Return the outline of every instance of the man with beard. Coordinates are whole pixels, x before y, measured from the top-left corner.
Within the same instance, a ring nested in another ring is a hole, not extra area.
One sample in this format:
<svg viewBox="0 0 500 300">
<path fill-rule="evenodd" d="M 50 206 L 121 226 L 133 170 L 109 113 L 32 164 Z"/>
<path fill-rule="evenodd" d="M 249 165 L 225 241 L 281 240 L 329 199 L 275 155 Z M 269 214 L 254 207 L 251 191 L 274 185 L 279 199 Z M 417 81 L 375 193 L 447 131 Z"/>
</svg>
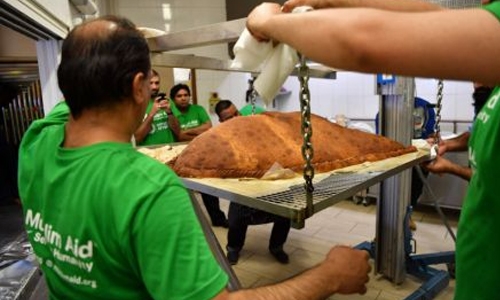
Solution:
<svg viewBox="0 0 500 300">
<path fill-rule="evenodd" d="M 135 134 L 135 139 L 137 144 L 143 146 L 161 144 L 172 143 L 176 141 L 180 130 L 179 122 L 172 112 L 169 101 L 164 93 L 159 93 L 160 83 L 160 77 L 157 71 L 152 70 L 152 76 L 150 80 L 151 98 L 149 102 L 143 122 L 137 130 Z"/>
</svg>

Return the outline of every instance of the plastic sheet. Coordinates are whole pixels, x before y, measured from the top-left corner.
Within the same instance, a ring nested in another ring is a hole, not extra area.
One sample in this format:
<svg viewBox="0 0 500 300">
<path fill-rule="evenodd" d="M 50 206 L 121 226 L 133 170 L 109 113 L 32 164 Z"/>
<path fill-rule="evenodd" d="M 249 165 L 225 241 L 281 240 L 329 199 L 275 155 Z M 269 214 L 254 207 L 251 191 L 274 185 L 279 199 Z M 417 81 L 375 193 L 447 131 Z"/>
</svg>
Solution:
<svg viewBox="0 0 500 300">
<path fill-rule="evenodd" d="M 37 263 L 31 247 L 24 234 L 0 250 L 0 299 L 4 300 L 17 299 L 25 287 L 31 276 L 37 269 Z"/>
</svg>

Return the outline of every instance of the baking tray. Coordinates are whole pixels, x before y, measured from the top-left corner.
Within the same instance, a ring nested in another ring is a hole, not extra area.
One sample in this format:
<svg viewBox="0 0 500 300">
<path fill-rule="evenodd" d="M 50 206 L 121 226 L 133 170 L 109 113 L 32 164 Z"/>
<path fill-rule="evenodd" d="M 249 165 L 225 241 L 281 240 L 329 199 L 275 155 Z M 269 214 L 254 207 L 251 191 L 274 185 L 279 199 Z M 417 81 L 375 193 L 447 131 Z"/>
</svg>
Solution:
<svg viewBox="0 0 500 300">
<path fill-rule="evenodd" d="M 227 179 L 211 178 L 181 178 L 188 189 L 212 195 L 281 216 L 291 219 L 293 228 L 303 228 L 305 224 L 305 219 L 322 210 L 354 195 L 358 192 L 425 161 L 429 160 L 429 151 L 420 149 L 419 151 L 375 162 L 362 164 L 345 168 L 331 172 L 316 174 L 314 179 L 313 206 L 312 213 L 306 211 L 306 193 L 304 187 L 304 179 L 300 177 L 288 179 L 270 181 L 266 180 Z"/>
</svg>

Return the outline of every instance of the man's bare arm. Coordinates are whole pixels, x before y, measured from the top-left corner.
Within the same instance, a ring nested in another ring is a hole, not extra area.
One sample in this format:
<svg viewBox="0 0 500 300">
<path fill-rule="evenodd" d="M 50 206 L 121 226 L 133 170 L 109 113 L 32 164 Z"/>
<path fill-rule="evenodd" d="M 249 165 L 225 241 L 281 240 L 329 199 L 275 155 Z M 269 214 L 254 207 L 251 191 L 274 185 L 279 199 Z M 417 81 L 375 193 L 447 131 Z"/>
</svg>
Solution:
<svg viewBox="0 0 500 300">
<path fill-rule="evenodd" d="M 369 256 L 367 252 L 362 250 L 357 250 L 344 246 L 337 246 L 331 249 L 324 261 L 319 265 L 308 270 L 303 273 L 292 278 L 277 284 L 251 289 L 242 290 L 234 292 L 223 291 L 213 299 L 216 300 L 244 300 L 248 299 L 257 300 L 305 300 L 324 299 L 333 294 L 352 294 L 356 293 L 363 294 L 367 292 L 366 284 L 369 279 L 368 275 L 371 269 L 368 262 Z"/>
<path fill-rule="evenodd" d="M 467 131 L 455 138 L 443 141 L 447 151 L 467 151 L 468 149 L 468 141 L 470 136 L 470 132 Z"/>
<path fill-rule="evenodd" d="M 212 127 L 212 125 L 211 121 L 209 121 L 197 127 L 188 129 L 186 130 L 181 130 L 180 133 L 179 137 L 179 141 L 190 141 L 193 139 L 197 136 L 208 130 Z"/>
<path fill-rule="evenodd" d="M 135 137 L 136 142 L 142 142 L 151 130 L 152 128 L 152 123 L 154 118 L 154 114 L 151 113 L 147 115 L 147 116 L 143 122 L 136 131 L 134 135 Z"/>
<path fill-rule="evenodd" d="M 172 131 L 177 140 L 180 141 L 180 138 L 179 140 L 181 130 L 179 121 L 178 120 L 172 113 L 168 113 L 168 117 L 167 122 L 169 127 Z"/>
<path fill-rule="evenodd" d="M 300 6 L 310 6 L 315 9 L 332 8 L 358 8 L 362 7 L 382 9 L 391 11 L 410 12 L 431 11 L 444 9 L 443 7 L 426 1 L 416 0 L 339 0 L 289 0 L 284 3 L 283 8 L 283 12 L 289 12 L 293 10 L 293 8 Z"/>
<path fill-rule="evenodd" d="M 338 69 L 370 73 L 392 73 L 406 76 L 457 79 L 489 83 L 500 82 L 500 62 L 497 58 L 500 45 L 498 22 L 494 15 L 484 9 L 450 9 L 421 12 L 403 12 L 369 8 L 327 8 L 299 14 L 282 13 L 279 5 L 264 3 L 255 8 L 247 18 L 247 27 L 254 37 L 261 41 L 271 40 L 287 44 L 312 60 Z"/>
<path fill-rule="evenodd" d="M 472 174 L 472 169 L 468 167 L 459 165 L 450 161 L 442 156 L 437 156 L 435 160 L 432 161 L 424 166 L 427 170 L 431 172 L 439 175 L 446 174 L 446 173 L 458 176 L 465 180 L 470 181 Z"/>
</svg>

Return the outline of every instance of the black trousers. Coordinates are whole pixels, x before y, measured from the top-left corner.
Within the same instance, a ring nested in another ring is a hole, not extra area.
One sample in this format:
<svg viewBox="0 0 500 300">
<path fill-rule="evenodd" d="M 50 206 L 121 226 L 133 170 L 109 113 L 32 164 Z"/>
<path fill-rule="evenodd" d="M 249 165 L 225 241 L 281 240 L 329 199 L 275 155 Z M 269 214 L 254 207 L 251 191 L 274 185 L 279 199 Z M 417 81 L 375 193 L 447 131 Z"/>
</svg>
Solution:
<svg viewBox="0 0 500 300">
<path fill-rule="evenodd" d="M 201 195 L 202 199 L 210 218 L 213 225 L 215 224 L 219 225 L 225 222 L 226 218 L 225 214 L 224 213 L 220 208 L 219 198 L 208 194 L 201 193 Z"/>
<path fill-rule="evenodd" d="M 248 225 L 255 225 L 273 222 L 274 223 L 269 241 L 269 249 L 275 249 L 283 247 L 284 244 L 288 236 L 290 230 L 291 224 L 289 219 L 245 206 L 237 203 L 231 202 L 229 207 L 228 218 L 229 225 L 228 236 L 228 248 L 238 251 L 242 249 L 245 241 Z"/>
</svg>

